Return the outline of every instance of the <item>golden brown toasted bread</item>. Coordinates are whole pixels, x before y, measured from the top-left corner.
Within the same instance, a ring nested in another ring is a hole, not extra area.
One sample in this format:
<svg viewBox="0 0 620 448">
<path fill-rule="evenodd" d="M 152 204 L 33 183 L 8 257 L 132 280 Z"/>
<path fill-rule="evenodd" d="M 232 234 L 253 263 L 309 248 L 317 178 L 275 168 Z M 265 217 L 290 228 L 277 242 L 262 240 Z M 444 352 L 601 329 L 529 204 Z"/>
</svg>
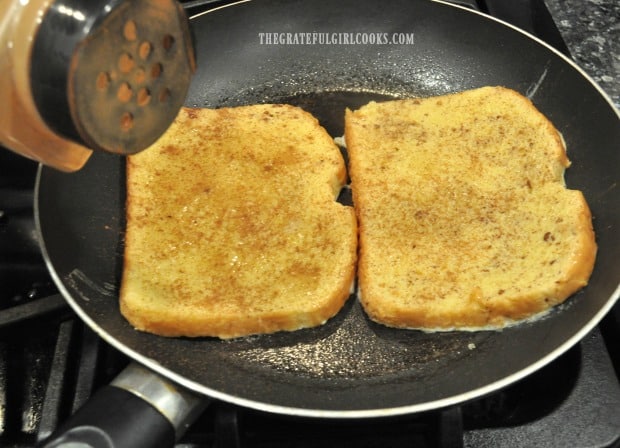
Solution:
<svg viewBox="0 0 620 448">
<path fill-rule="evenodd" d="M 168 132 L 148 150 L 127 159 L 127 225 L 124 267 L 120 299 L 122 313 L 136 329 L 167 336 L 214 336 L 226 338 L 319 326 L 339 311 L 349 295 L 355 272 L 357 237 L 356 221 L 353 209 L 334 201 L 346 178 L 345 165 L 339 149 L 314 117 L 298 108 L 284 105 L 256 105 L 215 110 L 201 109 L 183 109 Z"/>
<path fill-rule="evenodd" d="M 437 329 L 468 329 L 500 327 L 541 312 L 562 301 L 586 284 L 593 269 L 596 248 L 589 209 L 581 192 L 565 189 L 563 172 L 569 164 L 560 136 L 551 123 L 524 97 L 514 91 L 499 87 L 488 87 L 440 97 L 371 103 L 353 112 L 346 112 L 345 137 L 350 159 L 351 184 L 360 233 L 360 255 L 358 273 L 361 302 L 372 320 L 394 327 Z"/>
</svg>

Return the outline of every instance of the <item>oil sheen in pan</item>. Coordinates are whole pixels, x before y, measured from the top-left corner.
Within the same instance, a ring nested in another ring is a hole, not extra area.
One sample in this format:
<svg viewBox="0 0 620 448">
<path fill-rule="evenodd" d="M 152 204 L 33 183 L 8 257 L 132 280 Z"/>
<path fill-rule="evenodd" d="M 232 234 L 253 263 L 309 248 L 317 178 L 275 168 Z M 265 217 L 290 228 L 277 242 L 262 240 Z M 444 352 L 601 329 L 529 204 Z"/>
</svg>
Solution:
<svg viewBox="0 0 620 448">
<path fill-rule="evenodd" d="M 262 369 L 273 370 L 297 376 L 332 380 L 373 379 L 380 380 L 393 376 L 401 376 L 406 372 L 413 376 L 426 375 L 444 367 L 451 361 L 468 356 L 472 351 L 482 347 L 489 336 L 489 332 L 467 333 L 452 332 L 429 334 L 412 330 L 394 330 L 372 322 L 366 317 L 357 299 L 353 295 L 340 312 L 321 327 L 293 332 L 256 336 L 223 342 L 231 358 L 240 368 L 258 371 Z"/>
</svg>

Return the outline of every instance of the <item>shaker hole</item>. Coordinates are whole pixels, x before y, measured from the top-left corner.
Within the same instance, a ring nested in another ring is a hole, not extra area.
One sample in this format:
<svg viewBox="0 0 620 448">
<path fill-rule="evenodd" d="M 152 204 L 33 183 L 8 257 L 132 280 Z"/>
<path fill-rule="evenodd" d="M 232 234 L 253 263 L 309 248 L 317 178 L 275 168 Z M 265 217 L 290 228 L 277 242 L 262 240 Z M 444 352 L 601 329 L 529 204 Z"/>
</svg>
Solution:
<svg viewBox="0 0 620 448">
<path fill-rule="evenodd" d="M 128 83 L 124 82 L 119 87 L 117 91 L 117 96 L 118 100 L 124 103 L 125 103 L 129 102 L 132 97 L 133 93 L 131 87 Z"/>
<path fill-rule="evenodd" d="M 171 93 L 169 89 L 165 87 L 164 88 L 160 90 L 158 97 L 160 102 L 163 103 L 167 102 L 169 99 L 171 95 Z"/>
<path fill-rule="evenodd" d="M 124 24 L 123 31 L 123 36 L 129 41 L 133 41 L 137 39 L 137 29 L 136 24 L 133 20 L 129 20 Z"/>
<path fill-rule="evenodd" d="M 162 38 L 162 43 L 164 50 L 169 51 L 173 46 L 175 42 L 175 40 L 173 36 L 169 34 L 167 34 Z"/>
<path fill-rule="evenodd" d="M 152 46 L 150 42 L 146 41 L 145 41 L 140 44 L 138 51 L 139 56 L 144 60 L 148 59 L 152 51 Z"/>
<path fill-rule="evenodd" d="M 134 77 L 136 84 L 140 84 L 146 81 L 146 74 L 143 68 L 140 67 L 134 71 Z"/>
<path fill-rule="evenodd" d="M 101 72 L 97 75 L 96 82 L 96 88 L 101 91 L 106 91 L 109 86 L 111 79 L 109 73 L 105 72 Z"/>
<path fill-rule="evenodd" d="M 134 118 L 132 114 L 128 112 L 126 112 L 122 114 L 120 121 L 120 126 L 123 131 L 128 131 L 133 128 L 134 124 Z"/>
<path fill-rule="evenodd" d="M 128 53 L 122 53 L 118 60 L 118 66 L 121 72 L 125 73 L 129 73 L 133 68 L 135 64 L 132 56 Z"/>
<path fill-rule="evenodd" d="M 156 79 L 160 77 L 163 71 L 163 67 L 161 63 L 156 63 L 152 65 L 151 70 L 151 77 L 154 79 Z"/>
<path fill-rule="evenodd" d="M 142 107 L 146 106 L 150 101 L 151 97 L 150 91 L 146 88 L 142 88 L 138 91 L 137 96 L 137 104 Z"/>
</svg>

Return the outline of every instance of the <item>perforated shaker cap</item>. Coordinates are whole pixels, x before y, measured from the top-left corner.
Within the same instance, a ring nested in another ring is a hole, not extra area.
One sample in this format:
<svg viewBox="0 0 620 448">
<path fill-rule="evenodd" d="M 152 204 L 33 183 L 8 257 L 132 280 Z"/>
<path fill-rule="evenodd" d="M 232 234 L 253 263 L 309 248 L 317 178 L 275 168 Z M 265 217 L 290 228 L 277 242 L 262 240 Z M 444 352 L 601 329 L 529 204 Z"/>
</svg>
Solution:
<svg viewBox="0 0 620 448">
<path fill-rule="evenodd" d="M 40 114 L 48 126 L 61 135 L 91 148 L 121 154 L 131 154 L 143 150 L 157 140 L 173 121 L 184 102 L 195 67 L 195 54 L 188 20 L 182 7 L 175 0 L 57 0 L 47 10 L 35 38 L 32 51 L 30 75 L 33 98 Z"/>
</svg>

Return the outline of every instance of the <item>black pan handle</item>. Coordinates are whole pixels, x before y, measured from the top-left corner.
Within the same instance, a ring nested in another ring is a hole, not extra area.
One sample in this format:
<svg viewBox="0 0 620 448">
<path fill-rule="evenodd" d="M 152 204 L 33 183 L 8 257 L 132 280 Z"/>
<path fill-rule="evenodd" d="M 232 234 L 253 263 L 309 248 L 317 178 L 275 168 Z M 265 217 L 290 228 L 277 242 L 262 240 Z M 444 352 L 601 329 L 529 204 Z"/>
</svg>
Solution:
<svg viewBox="0 0 620 448">
<path fill-rule="evenodd" d="M 83 448 L 121 448 L 172 447 L 194 420 L 208 404 L 208 399 L 197 395 L 170 382 L 140 365 L 132 363 L 107 386 L 101 389 L 65 423 L 39 446 L 46 448 L 52 448 L 73 446 Z"/>
</svg>

